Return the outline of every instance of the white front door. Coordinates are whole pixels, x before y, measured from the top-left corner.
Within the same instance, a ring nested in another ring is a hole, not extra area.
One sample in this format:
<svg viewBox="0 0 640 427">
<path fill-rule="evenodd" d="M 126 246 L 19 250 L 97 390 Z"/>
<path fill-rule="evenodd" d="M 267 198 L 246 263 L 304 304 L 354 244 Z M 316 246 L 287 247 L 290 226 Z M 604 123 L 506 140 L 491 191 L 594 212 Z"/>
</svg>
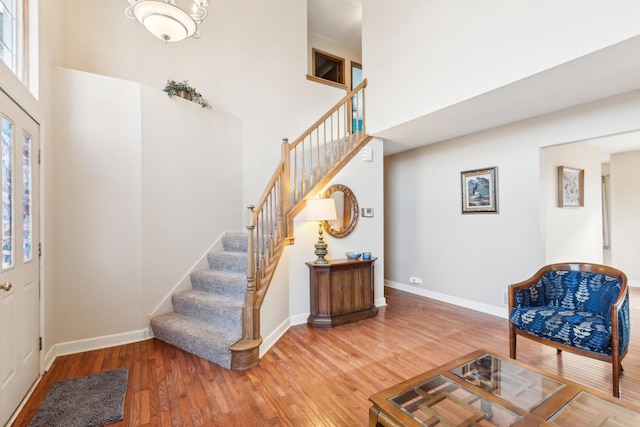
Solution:
<svg viewBox="0 0 640 427">
<path fill-rule="evenodd" d="M 0 92 L 1 163 L 0 168 L 1 198 L 0 216 L 2 247 L 0 257 L 0 425 L 4 425 L 9 419 L 38 377 L 40 360 L 39 335 L 39 287 L 39 173 L 38 163 L 39 141 L 39 125 L 2 92 Z"/>
</svg>

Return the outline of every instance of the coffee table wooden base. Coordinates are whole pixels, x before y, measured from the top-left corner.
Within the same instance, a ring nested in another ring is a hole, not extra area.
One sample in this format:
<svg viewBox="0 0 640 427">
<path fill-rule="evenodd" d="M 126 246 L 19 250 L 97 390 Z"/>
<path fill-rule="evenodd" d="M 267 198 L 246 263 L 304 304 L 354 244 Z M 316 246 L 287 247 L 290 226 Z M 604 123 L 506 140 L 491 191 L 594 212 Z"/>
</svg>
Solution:
<svg viewBox="0 0 640 427">
<path fill-rule="evenodd" d="M 432 426 L 446 425 L 451 426 L 503 427 L 518 426 L 555 426 L 584 427 L 585 420 L 589 420 L 589 426 L 604 426 L 635 427 L 640 426 L 640 407 L 622 402 L 596 390 L 507 358 L 502 358 L 484 350 L 479 350 L 375 394 L 369 398 L 373 405 L 369 411 L 369 427 Z"/>
</svg>

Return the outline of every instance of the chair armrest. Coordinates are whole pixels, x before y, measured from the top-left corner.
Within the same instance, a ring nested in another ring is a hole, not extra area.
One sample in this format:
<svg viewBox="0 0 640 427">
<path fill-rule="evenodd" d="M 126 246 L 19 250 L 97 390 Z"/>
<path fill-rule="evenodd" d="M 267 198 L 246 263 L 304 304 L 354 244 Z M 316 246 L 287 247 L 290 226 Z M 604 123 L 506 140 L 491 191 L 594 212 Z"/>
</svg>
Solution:
<svg viewBox="0 0 640 427">
<path fill-rule="evenodd" d="M 630 339 L 630 319 L 629 298 L 628 289 L 626 281 L 626 276 L 621 282 L 620 291 L 616 299 L 611 305 L 610 322 L 611 334 L 612 338 L 611 345 L 612 352 L 616 352 L 621 355 L 624 355 L 627 351 Z"/>
<path fill-rule="evenodd" d="M 517 304 L 516 297 L 517 293 L 531 288 L 539 283 L 544 276 L 551 270 L 547 266 L 542 268 L 531 277 L 521 282 L 515 283 L 508 286 L 508 305 L 509 313 L 511 313 L 513 309 L 517 307 L 516 302 Z"/>
</svg>

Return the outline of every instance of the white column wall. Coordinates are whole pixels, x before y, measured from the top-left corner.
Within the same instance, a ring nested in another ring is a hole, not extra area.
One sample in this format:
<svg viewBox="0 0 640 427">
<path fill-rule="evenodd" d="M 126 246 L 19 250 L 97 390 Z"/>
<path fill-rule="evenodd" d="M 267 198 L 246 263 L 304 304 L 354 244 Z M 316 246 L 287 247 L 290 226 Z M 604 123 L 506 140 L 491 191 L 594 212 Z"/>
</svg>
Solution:
<svg viewBox="0 0 640 427">
<path fill-rule="evenodd" d="M 636 285 L 640 284 L 640 244 L 640 200 L 638 186 L 640 179 L 640 151 L 634 151 L 625 153 L 612 154 L 610 160 L 610 195 L 611 217 L 611 259 L 612 265 L 624 271 L 629 279 L 634 281 Z"/>
<path fill-rule="evenodd" d="M 142 328 L 146 319 L 142 311 L 141 206 L 140 88 L 138 84 L 82 73 L 57 69 L 54 73 L 56 107 L 53 116 L 55 148 L 51 154 L 55 168 L 52 185 L 55 190 L 53 206 L 53 249 L 56 264 L 53 282 L 54 306 L 55 342 L 65 342 L 118 333 Z"/>
<path fill-rule="evenodd" d="M 602 214 L 600 150 L 594 146 L 582 143 L 576 143 L 544 148 L 541 153 L 542 162 L 541 167 L 541 189 L 545 197 L 541 199 L 545 226 L 549 232 L 545 233 L 545 263 L 568 262 L 589 262 L 601 264 L 603 260 L 602 239 Z M 584 170 L 584 207 L 559 207 L 557 202 L 558 184 L 557 169 L 559 165 Z"/>
<path fill-rule="evenodd" d="M 52 65 L 62 64 L 64 48 L 64 15 L 63 0 L 54 0 L 43 2 L 38 2 L 37 8 L 38 16 L 38 44 L 39 106 L 41 115 L 43 119 L 41 125 L 41 150 L 43 154 L 41 167 L 41 237 L 43 249 L 43 255 L 41 259 L 42 295 L 41 303 L 43 310 L 41 321 L 43 337 L 43 346 L 45 353 L 49 352 L 55 343 L 55 324 L 54 320 L 55 306 L 54 284 L 55 254 L 53 249 L 54 235 L 53 199 L 54 191 L 53 187 L 54 175 L 53 155 L 55 147 L 52 118 L 57 105 L 53 92 L 55 87 L 53 80 Z"/>
</svg>

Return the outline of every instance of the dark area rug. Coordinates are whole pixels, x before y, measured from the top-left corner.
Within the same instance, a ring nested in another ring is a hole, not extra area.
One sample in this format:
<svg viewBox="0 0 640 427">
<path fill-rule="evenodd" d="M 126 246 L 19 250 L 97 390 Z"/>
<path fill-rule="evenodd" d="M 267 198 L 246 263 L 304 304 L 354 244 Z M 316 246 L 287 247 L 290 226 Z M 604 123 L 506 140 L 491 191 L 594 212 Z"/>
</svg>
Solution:
<svg viewBox="0 0 640 427">
<path fill-rule="evenodd" d="M 124 403 L 128 378 L 128 368 L 121 368 L 87 376 L 56 382 L 50 388 L 29 427 L 88 427 L 101 426 L 123 419 Z"/>
</svg>

